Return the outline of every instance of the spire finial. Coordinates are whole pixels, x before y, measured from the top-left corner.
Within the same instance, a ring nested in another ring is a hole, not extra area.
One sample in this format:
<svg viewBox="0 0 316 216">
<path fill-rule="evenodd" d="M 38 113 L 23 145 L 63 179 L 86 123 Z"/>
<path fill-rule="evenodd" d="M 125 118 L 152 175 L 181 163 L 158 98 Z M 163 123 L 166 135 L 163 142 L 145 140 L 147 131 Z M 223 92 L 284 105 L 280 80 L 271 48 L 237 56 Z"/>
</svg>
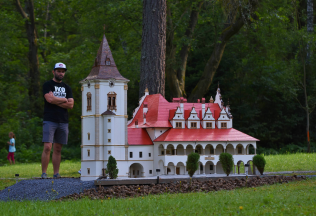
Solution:
<svg viewBox="0 0 316 216">
<path fill-rule="evenodd" d="M 145 92 L 149 92 L 147 85 L 146 83 L 146 85 Z"/>
</svg>

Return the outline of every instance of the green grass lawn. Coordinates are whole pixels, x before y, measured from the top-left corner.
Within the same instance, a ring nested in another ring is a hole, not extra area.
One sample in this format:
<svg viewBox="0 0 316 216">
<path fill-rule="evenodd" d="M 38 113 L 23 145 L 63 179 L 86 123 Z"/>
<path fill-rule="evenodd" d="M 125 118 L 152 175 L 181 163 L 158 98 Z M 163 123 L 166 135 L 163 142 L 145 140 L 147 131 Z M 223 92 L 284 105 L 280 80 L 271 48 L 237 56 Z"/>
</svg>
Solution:
<svg viewBox="0 0 316 216">
<path fill-rule="evenodd" d="M 316 171 L 316 153 L 306 154 L 308 153 L 295 153 L 295 154 L 273 155 L 271 155 L 265 156 L 266 161 L 266 165 L 265 172 L 269 172 L 288 171 Z"/>
<path fill-rule="evenodd" d="M 256 188 L 246 188 L 229 191 L 221 191 L 206 193 L 173 194 L 155 195 L 144 197 L 122 199 L 102 200 L 93 200 L 85 199 L 77 201 L 51 202 L 42 202 L 38 201 L 34 202 L 28 201 L 19 202 L 15 201 L 9 202 L 0 202 L 1 215 L 100 215 L 195 215 L 292 215 L 316 215 L 316 178 L 302 181 L 292 182 L 285 184 L 280 184 L 264 186 Z"/>
</svg>

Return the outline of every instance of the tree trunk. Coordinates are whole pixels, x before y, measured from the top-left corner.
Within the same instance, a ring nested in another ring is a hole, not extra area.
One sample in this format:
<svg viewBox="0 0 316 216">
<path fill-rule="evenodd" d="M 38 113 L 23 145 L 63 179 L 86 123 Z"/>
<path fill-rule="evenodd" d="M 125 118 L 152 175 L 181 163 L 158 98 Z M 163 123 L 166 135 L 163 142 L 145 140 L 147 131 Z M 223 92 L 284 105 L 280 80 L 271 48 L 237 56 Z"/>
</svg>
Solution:
<svg viewBox="0 0 316 216">
<path fill-rule="evenodd" d="M 29 64 L 29 90 L 28 92 L 30 100 L 32 103 L 32 112 L 39 114 L 39 110 L 42 110 L 38 99 L 40 98 L 40 74 L 39 69 L 38 52 L 37 35 L 35 23 L 34 5 L 33 0 L 25 0 L 25 6 L 26 12 L 24 12 L 19 0 L 16 0 L 17 9 L 21 15 L 25 20 L 25 26 L 28 40 L 29 44 L 28 58 Z"/>
<path fill-rule="evenodd" d="M 258 0 L 252 0 L 248 2 L 251 4 L 244 8 L 239 9 L 242 11 L 243 15 L 238 19 L 235 22 L 229 18 L 229 21 L 233 23 L 223 30 L 222 33 L 216 43 L 212 54 L 205 66 L 203 73 L 199 81 L 193 90 L 188 99 L 189 102 L 194 102 L 203 97 L 207 91 L 213 80 L 215 74 L 220 63 L 227 43 L 232 36 L 239 32 L 239 31 L 243 26 L 245 21 L 249 21 L 244 18 L 252 15 L 252 17 L 256 17 L 256 15 L 252 14 L 256 9 L 258 4 Z"/>
<path fill-rule="evenodd" d="M 140 80 L 139 93 L 139 97 L 143 97 L 146 86 L 147 86 L 150 94 L 160 94 L 165 96 L 165 63 L 166 41 L 166 0 L 143 0 L 143 25 L 142 40 L 141 63 Z"/>
<path fill-rule="evenodd" d="M 185 36 L 188 42 L 183 45 L 180 52 L 180 60 L 177 65 L 175 53 L 176 48 L 171 49 L 171 53 L 170 66 L 169 63 L 166 70 L 168 82 L 170 90 L 170 99 L 182 97 L 186 97 L 185 86 L 185 77 L 187 61 L 188 56 L 191 45 L 191 41 L 195 27 L 197 23 L 199 12 L 203 3 L 204 2 L 200 2 L 196 7 L 192 8 L 190 16 L 189 24 L 185 33 Z M 173 29 L 171 18 L 170 10 L 168 8 L 168 22 L 169 26 Z M 171 47 L 174 45 L 167 43 L 167 48 L 169 44 Z M 171 32 L 173 37 L 174 32 Z M 172 43 L 173 39 L 170 41 Z"/>
<path fill-rule="evenodd" d="M 312 68 L 310 62 L 311 55 L 312 53 L 310 47 L 310 41 L 308 41 L 306 51 L 307 51 L 306 56 L 307 59 L 306 64 L 306 70 L 304 67 L 304 92 L 305 98 L 306 116 L 307 120 L 306 124 L 307 136 L 307 152 L 310 153 L 310 144 L 309 125 L 309 116 L 310 112 L 308 104 L 307 96 L 307 92 L 306 87 L 307 89 L 306 83 L 307 79 L 306 75 L 306 71 L 312 72 Z M 313 0 L 307 0 L 307 32 L 310 34 L 314 33 L 313 32 Z"/>
<path fill-rule="evenodd" d="M 236 22 L 225 29 L 224 29 L 215 46 L 212 54 L 205 66 L 203 73 L 199 81 L 196 86 L 193 90 L 189 97 L 188 101 L 192 102 L 196 101 L 204 96 L 212 82 L 215 74 L 220 63 L 227 43 L 230 38 L 234 35 L 243 27 L 244 23 L 243 19 L 241 17 L 240 19 L 236 21 Z"/>
</svg>

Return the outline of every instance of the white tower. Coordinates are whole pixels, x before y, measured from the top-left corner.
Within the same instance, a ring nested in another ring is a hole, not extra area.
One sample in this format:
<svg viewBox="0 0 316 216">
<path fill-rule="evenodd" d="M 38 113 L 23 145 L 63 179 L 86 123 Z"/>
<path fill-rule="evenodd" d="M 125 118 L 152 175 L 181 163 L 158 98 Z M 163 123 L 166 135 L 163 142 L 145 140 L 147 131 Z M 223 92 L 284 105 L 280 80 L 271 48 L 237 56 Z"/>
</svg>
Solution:
<svg viewBox="0 0 316 216">
<path fill-rule="evenodd" d="M 118 160 L 118 167 L 121 161 L 127 160 L 128 153 L 127 132 L 127 92 L 128 88 L 127 84 L 129 80 L 123 77 L 119 72 L 114 61 L 107 39 L 104 35 L 93 66 L 91 72 L 85 79 L 81 81 L 82 98 L 81 135 L 81 180 L 93 180 L 102 176 L 102 169 L 106 168 L 107 162 L 110 154 Z"/>
</svg>

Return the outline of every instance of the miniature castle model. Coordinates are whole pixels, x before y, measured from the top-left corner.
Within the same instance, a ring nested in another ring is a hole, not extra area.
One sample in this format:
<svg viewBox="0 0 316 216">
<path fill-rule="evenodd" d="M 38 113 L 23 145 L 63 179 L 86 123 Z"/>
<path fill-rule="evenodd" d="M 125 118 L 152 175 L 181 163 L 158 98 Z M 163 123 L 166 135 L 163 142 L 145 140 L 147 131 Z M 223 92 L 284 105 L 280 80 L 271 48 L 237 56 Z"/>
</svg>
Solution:
<svg viewBox="0 0 316 216">
<path fill-rule="evenodd" d="M 135 178 L 142 177 L 150 177 L 160 175 L 182 175 L 187 174 L 186 165 L 187 155 L 194 151 L 200 154 L 200 168 L 196 171 L 196 175 L 215 174 L 224 174 L 219 158 L 221 152 L 227 152 L 233 155 L 234 161 L 234 167 L 233 174 L 240 173 L 239 169 L 241 162 L 248 165 L 256 151 L 256 139 L 233 128 L 233 118 L 228 105 L 225 107 L 218 87 L 214 101 L 212 97 L 207 104 L 204 98 L 196 103 L 189 103 L 183 98 L 174 98 L 172 102 L 168 102 L 161 94 L 150 95 L 146 87 L 145 94 L 139 101 L 139 105 L 134 111 L 132 119 L 127 122 L 127 93 L 129 80 L 123 77 L 119 72 L 114 61 L 107 39 L 104 35 L 92 69 L 88 77 L 81 81 L 82 99 L 82 118 L 81 173 L 81 180 L 93 180 L 102 176 L 110 155 L 116 159 L 119 171 L 118 176 Z M 249 169 L 249 174 L 253 173 L 255 169 Z"/>
</svg>

